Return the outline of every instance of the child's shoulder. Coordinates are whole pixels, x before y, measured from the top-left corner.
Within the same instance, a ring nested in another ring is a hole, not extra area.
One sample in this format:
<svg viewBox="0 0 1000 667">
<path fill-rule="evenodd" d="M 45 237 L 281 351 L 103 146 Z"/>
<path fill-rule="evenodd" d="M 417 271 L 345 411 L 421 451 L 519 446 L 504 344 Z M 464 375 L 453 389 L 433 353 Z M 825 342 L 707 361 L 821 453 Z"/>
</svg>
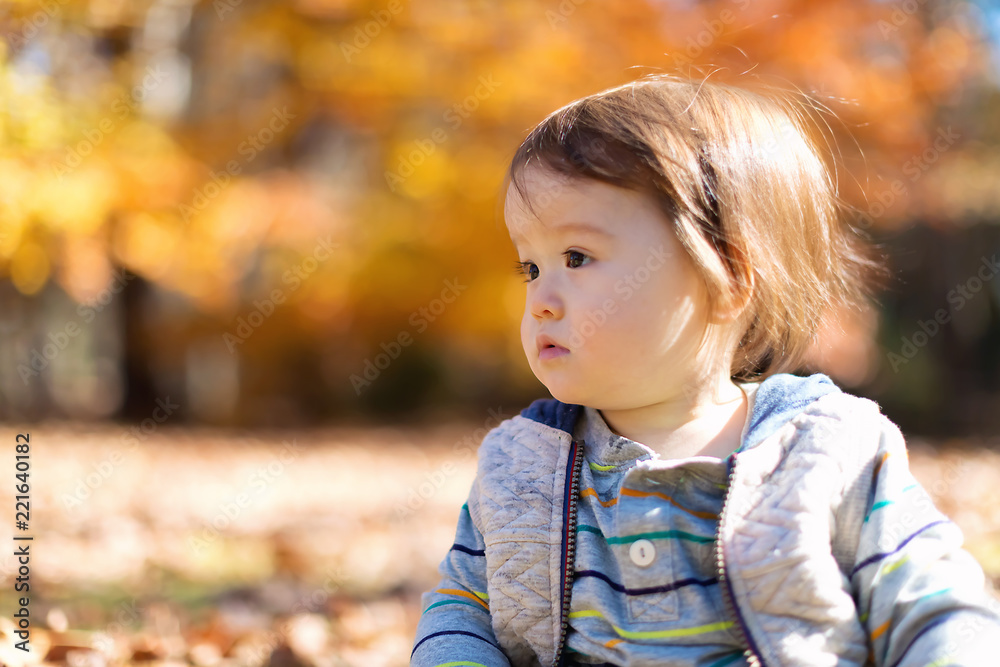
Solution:
<svg viewBox="0 0 1000 667">
<path fill-rule="evenodd" d="M 539 479 L 554 474 L 565 465 L 570 449 L 574 427 L 583 406 L 562 403 L 554 399 L 540 399 L 533 402 L 516 415 L 503 420 L 486 434 L 478 449 L 478 478 L 481 484 L 488 485 L 493 483 L 508 484 L 517 479 Z"/>
<path fill-rule="evenodd" d="M 875 401 L 844 391 L 827 376 L 819 373 L 806 377 L 783 374 L 771 376 L 755 387 L 752 409 L 741 450 L 759 449 L 756 459 L 770 451 L 781 457 L 817 454 L 832 456 L 852 468 L 865 465 L 885 451 L 905 447 L 898 427 L 885 416 Z"/>
<path fill-rule="evenodd" d="M 485 535 L 518 534 L 529 532 L 548 525 L 547 520 L 559 514 L 553 507 L 560 507 L 571 446 L 573 425 L 581 407 L 564 404 L 550 399 L 535 401 L 516 416 L 506 419 L 487 433 L 478 450 L 477 474 L 468 503 L 470 514 Z"/>
<path fill-rule="evenodd" d="M 569 443 L 574 428 L 583 406 L 562 403 L 555 399 L 539 399 L 534 401 L 517 415 L 503 420 L 486 434 L 479 449 L 479 455 L 481 459 L 486 455 L 501 454 L 508 456 L 515 454 L 520 450 L 526 455 L 547 452 Z"/>
<path fill-rule="evenodd" d="M 840 390 L 820 397 L 804 408 L 801 413 L 804 418 L 810 418 L 818 420 L 828 420 L 842 423 L 846 425 L 864 425 L 869 427 L 879 425 L 888 419 L 882 412 L 878 403 L 870 399 Z"/>
<path fill-rule="evenodd" d="M 798 454 L 813 452 L 836 458 L 845 472 L 852 469 L 856 472 L 870 468 L 885 454 L 894 452 L 905 455 L 905 440 L 898 426 L 885 415 L 876 401 L 839 390 L 819 397 L 800 410 L 792 420 L 795 426 L 794 446 L 785 455 L 797 450 Z"/>
<path fill-rule="evenodd" d="M 801 412 L 802 420 L 828 423 L 833 428 L 842 431 L 852 431 L 860 433 L 881 433 L 884 429 L 899 430 L 896 426 L 882 411 L 880 406 L 876 401 L 841 390 L 830 393 L 814 401 Z"/>
</svg>

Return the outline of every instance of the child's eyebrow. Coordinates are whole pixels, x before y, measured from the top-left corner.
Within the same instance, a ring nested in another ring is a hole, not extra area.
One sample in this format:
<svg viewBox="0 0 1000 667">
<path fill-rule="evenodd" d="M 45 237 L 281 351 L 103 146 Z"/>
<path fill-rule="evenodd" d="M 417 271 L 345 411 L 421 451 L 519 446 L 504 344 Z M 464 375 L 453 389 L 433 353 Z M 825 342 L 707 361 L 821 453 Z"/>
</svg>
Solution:
<svg viewBox="0 0 1000 667">
<path fill-rule="evenodd" d="M 610 238 L 613 236 L 610 232 L 588 223 L 582 222 L 567 222 L 563 223 L 546 225 L 547 230 L 563 233 L 568 232 L 580 232 L 593 234 Z M 511 232 L 510 237 L 515 244 L 523 240 L 523 236 Z"/>
</svg>

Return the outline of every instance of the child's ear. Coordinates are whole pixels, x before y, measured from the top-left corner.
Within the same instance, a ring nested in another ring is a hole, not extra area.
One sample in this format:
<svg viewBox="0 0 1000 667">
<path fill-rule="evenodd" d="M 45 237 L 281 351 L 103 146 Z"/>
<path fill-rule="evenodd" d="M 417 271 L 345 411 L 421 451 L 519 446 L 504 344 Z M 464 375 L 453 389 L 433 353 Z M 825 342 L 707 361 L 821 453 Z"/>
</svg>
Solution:
<svg viewBox="0 0 1000 667">
<path fill-rule="evenodd" d="M 753 273 L 749 270 L 744 277 L 744 286 L 741 287 L 731 283 L 728 293 L 723 295 L 717 300 L 709 321 L 713 324 L 734 324 L 740 321 L 752 299 L 755 285 Z"/>
</svg>

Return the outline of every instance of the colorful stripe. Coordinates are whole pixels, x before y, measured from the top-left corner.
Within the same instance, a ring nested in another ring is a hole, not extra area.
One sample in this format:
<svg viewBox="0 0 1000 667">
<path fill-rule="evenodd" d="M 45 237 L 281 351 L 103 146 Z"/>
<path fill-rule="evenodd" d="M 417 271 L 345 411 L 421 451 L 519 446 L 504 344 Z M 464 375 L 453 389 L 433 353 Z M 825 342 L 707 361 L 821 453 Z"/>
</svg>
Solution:
<svg viewBox="0 0 1000 667">
<path fill-rule="evenodd" d="M 882 636 L 891 625 L 892 619 L 890 619 L 873 630 L 870 636 L 871 642 L 875 642 L 878 638 Z M 921 600 L 941 594 L 951 590 L 950 588 L 945 588 L 920 597 Z M 861 618 L 862 622 L 866 621 L 867 614 Z"/>
<path fill-rule="evenodd" d="M 872 513 L 881 508 L 888 505 L 894 504 L 896 502 L 893 500 L 885 500 L 874 504 L 869 512 L 865 517 L 864 522 L 867 522 L 870 517 Z"/>
<path fill-rule="evenodd" d="M 489 610 L 488 604 L 483 600 L 488 598 L 485 593 L 474 593 L 458 589 L 438 589 L 434 592 L 443 594 L 460 596 L 472 600 L 482 606 L 486 609 Z"/>
<path fill-rule="evenodd" d="M 591 462 L 587 462 L 591 470 L 601 472 L 612 470 L 620 464 L 604 465 L 598 464 Z"/>
<path fill-rule="evenodd" d="M 485 550 L 481 550 L 473 549 L 469 547 L 456 543 L 452 545 L 451 550 L 463 552 L 475 556 L 485 556 Z"/>
<path fill-rule="evenodd" d="M 423 613 L 426 613 L 432 609 L 443 606 L 453 604 L 461 604 L 480 609 L 484 609 L 480 604 L 475 604 L 461 600 L 443 600 L 430 605 L 425 609 Z"/>
<path fill-rule="evenodd" d="M 906 563 L 910 561 L 910 556 L 907 554 L 902 557 L 898 560 L 882 569 L 882 575 L 886 575 L 894 571 Z"/>
<path fill-rule="evenodd" d="M 892 619 L 889 619 L 872 632 L 870 638 L 872 642 L 879 638 L 890 626 Z M 920 597 L 919 600 L 925 599 L 948 592 L 952 588 L 948 587 L 925 595 Z M 866 613 L 860 620 L 863 622 L 868 618 Z"/>
<path fill-rule="evenodd" d="M 642 533 L 618 537 L 607 538 L 607 544 L 628 544 L 643 539 L 681 539 L 699 543 L 715 543 L 715 537 L 709 537 L 697 535 L 683 531 L 675 530 L 667 530 Z"/>
<path fill-rule="evenodd" d="M 621 496 L 635 497 L 639 498 L 652 497 L 658 497 L 668 502 L 679 509 L 699 518 L 714 520 L 718 520 L 718 515 L 714 513 L 692 510 L 680 504 L 672 497 L 660 492 L 655 492 L 641 491 L 633 489 L 623 488 L 620 493 Z M 580 491 L 580 497 L 594 497 L 601 506 L 607 508 L 614 506 L 619 502 L 619 497 L 615 497 L 605 501 L 600 498 L 594 488 L 588 487 Z"/>
<path fill-rule="evenodd" d="M 603 537 L 607 543 L 612 545 L 632 543 L 640 539 L 681 539 L 704 544 L 711 544 L 715 542 L 715 537 L 697 535 L 683 531 L 673 530 L 648 532 L 616 537 L 606 538 L 599 527 L 585 524 L 581 524 L 577 526 L 577 532 L 587 532 Z"/>
<path fill-rule="evenodd" d="M 884 462 L 892 454 L 887 452 L 882 456 L 876 465 L 873 474 L 873 479 L 878 477 L 879 473 Z"/>
<path fill-rule="evenodd" d="M 636 497 L 657 497 L 665 500 L 676 507 L 694 516 L 705 519 L 718 520 L 718 515 L 714 513 L 697 511 L 685 507 L 676 502 L 673 497 L 669 496 L 660 492 L 650 492 L 634 490 L 635 489 L 622 488 L 621 495 Z"/>
<path fill-rule="evenodd" d="M 932 597 L 945 593 L 953 589 L 951 587 L 947 587 L 940 590 L 921 596 L 920 600 L 926 599 Z"/>
<path fill-rule="evenodd" d="M 665 585 L 650 587 L 630 589 L 614 581 L 603 573 L 592 570 L 583 570 L 575 573 L 576 578 L 597 578 L 607 583 L 610 587 L 618 592 L 633 596 L 662 593 L 666 593 L 692 585 L 705 587 L 717 584 L 719 580 L 714 577 L 707 579 L 686 578 Z"/>
<path fill-rule="evenodd" d="M 883 507 L 894 504 L 897 500 L 884 500 L 874 504 L 865 517 L 864 522 L 866 524 L 873 513 Z M 918 487 L 918 484 L 913 484 L 902 489 L 901 494 L 905 493 Z"/>
<path fill-rule="evenodd" d="M 940 617 L 926 625 L 913 637 L 902 653 L 900 657 L 891 667 L 898 667 L 906 658 L 906 654 L 921 637 L 935 627 L 947 621 L 948 617 Z"/>
<path fill-rule="evenodd" d="M 728 621 L 687 628 L 680 628 L 668 630 L 652 631 L 630 631 L 611 624 L 611 626 L 619 636 L 625 639 L 663 639 L 679 637 L 686 637 L 709 633 L 727 629 L 734 625 L 732 621 Z M 606 620 L 603 614 L 596 610 L 583 610 L 569 613 L 570 619 L 579 618 L 599 618 Z"/>
<path fill-rule="evenodd" d="M 610 507 L 618 503 L 618 498 L 616 497 L 606 501 L 601 500 L 595 489 L 588 487 L 580 491 L 580 498 L 590 496 L 594 497 L 604 508 Z"/>
<path fill-rule="evenodd" d="M 471 632 L 460 630 L 445 630 L 433 633 L 420 640 L 414 647 L 413 651 L 411 651 L 411 658 L 416 651 L 422 644 L 431 639 L 442 636 L 453 635 L 462 635 L 471 637 L 487 643 L 488 644 L 499 650 L 499 647 L 493 642 L 481 636 Z"/>
<path fill-rule="evenodd" d="M 950 523 L 949 519 L 942 519 L 930 523 L 919 529 L 909 536 L 892 551 L 876 554 L 864 560 L 853 569 L 850 576 L 852 577 L 865 567 L 869 565 L 880 561 L 898 552 L 921 533 L 937 525 Z"/>
<path fill-rule="evenodd" d="M 892 619 L 889 619 L 884 623 L 874 630 L 871 634 L 871 641 L 873 642 L 879 638 L 890 627 Z"/>
<path fill-rule="evenodd" d="M 710 664 L 708 667 L 724 667 L 727 665 L 731 664 L 742 657 L 743 657 L 743 651 L 736 651 L 734 653 L 715 662 Z"/>
</svg>

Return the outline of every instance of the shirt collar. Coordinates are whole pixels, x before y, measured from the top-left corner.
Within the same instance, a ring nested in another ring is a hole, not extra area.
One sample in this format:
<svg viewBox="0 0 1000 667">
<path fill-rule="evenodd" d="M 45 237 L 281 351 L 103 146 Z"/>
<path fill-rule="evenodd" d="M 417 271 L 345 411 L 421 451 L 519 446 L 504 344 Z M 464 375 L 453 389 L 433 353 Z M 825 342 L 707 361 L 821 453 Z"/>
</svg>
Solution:
<svg viewBox="0 0 1000 667">
<path fill-rule="evenodd" d="M 655 452 L 645 445 L 615 433 L 610 429 L 599 410 L 585 406 L 581 412 L 574 434 L 577 439 L 583 439 L 586 444 L 589 459 L 599 466 L 616 466 L 640 460 L 658 458 Z M 745 439 L 753 412 L 755 395 L 759 383 L 747 383 L 739 385 L 747 395 L 748 402 L 746 418 L 741 434 L 741 444 Z"/>
</svg>

